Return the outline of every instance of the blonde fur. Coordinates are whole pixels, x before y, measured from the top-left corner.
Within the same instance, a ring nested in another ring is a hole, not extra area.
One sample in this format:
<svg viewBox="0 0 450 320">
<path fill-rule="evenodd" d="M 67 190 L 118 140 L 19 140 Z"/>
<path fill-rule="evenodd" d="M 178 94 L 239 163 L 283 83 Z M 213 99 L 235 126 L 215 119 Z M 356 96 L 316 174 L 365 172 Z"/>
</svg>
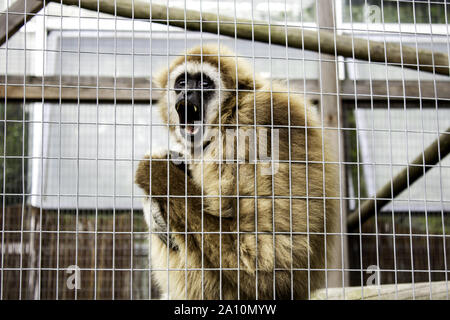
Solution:
<svg viewBox="0 0 450 320">
<path fill-rule="evenodd" d="M 156 83 L 161 88 L 168 89 L 161 100 L 161 115 L 166 123 L 179 124 L 178 116 L 174 110 L 172 93 L 174 74 L 190 68 L 203 68 L 210 74 L 215 71 L 216 88 L 215 105 L 206 107 L 215 112 L 209 113 L 205 121 L 220 132 L 203 151 L 203 159 L 223 159 L 227 141 L 225 124 L 233 124 L 241 130 L 253 130 L 256 123 L 256 136 L 262 134 L 262 130 L 269 130 L 265 147 L 272 151 L 271 130 L 279 130 L 279 161 L 275 170 L 266 163 L 248 161 L 249 148 L 246 144 L 246 161 L 240 163 L 209 161 L 188 163 L 189 176 L 185 176 L 185 170 L 172 162 L 159 161 L 167 158 L 167 154 L 153 154 L 140 162 L 136 175 L 136 183 L 149 195 L 168 226 L 177 249 L 170 249 L 160 237 L 153 235 L 151 253 L 155 279 L 170 299 L 303 299 L 308 298 L 308 293 L 322 286 L 325 274 L 323 270 L 332 255 L 333 235 L 324 235 L 337 229 L 333 223 L 339 207 L 337 188 L 337 166 L 327 151 L 318 119 L 303 97 L 297 94 L 288 94 L 286 88 L 256 77 L 245 61 L 238 59 L 227 49 L 214 46 L 195 47 L 174 61 L 169 68 L 156 76 Z M 178 126 L 169 126 L 175 143 L 186 144 L 181 135 L 177 134 Z M 273 169 L 274 175 L 261 173 L 268 167 Z M 147 207 L 146 214 L 151 214 Z"/>
</svg>

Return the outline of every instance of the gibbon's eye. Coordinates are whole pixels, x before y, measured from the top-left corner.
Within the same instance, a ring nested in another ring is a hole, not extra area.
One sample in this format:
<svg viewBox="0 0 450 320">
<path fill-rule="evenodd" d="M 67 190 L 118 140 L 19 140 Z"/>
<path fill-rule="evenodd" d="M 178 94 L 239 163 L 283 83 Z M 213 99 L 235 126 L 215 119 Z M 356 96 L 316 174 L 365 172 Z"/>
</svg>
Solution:
<svg viewBox="0 0 450 320">
<path fill-rule="evenodd" d="M 179 78 L 176 82 L 176 86 L 179 87 L 184 87 L 186 83 L 185 79 L 183 78 L 185 77 L 183 77 Z"/>
<path fill-rule="evenodd" d="M 207 89 L 211 86 L 211 81 L 210 81 L 206 79 L 205 79 L 201 82 L 202 88 Z"/>
</svg>

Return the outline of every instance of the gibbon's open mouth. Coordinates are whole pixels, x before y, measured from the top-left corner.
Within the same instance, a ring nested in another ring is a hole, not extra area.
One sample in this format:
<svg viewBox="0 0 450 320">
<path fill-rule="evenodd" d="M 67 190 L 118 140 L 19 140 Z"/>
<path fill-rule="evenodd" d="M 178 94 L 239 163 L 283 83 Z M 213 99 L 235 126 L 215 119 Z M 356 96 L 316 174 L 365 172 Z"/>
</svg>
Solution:
<svg viewBox="0 0 450 320">
<path fill-rule="evenodd" d="M 180 123 L 181 131 L 182 135 L 194 135 L 201 131 L 200 130 L 202 126 L 202 110 L 201 106 L 199 106 L 189 101 L 185 101 L 185 99 L 180 100 L 175 106 L 175 107 L 180 119 Z"/>
</svg>

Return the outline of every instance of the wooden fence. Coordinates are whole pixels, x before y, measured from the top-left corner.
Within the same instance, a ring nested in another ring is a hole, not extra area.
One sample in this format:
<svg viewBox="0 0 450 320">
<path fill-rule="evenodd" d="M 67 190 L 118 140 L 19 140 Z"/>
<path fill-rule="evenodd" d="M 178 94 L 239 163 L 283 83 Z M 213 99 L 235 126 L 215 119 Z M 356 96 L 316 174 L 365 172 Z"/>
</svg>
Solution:
<svg viewBox="0 0 450 320">
<path fill-rule="evenodd" d="M 450 255 L 446 252 L 450 247 L 450 221 L 444 215 L 444 231 L 442 227 L 442 215 L 438 213 L 429 213 L 426 217 L 425 213 L 413 213 L 410 222 L 408 213 L 395 212 L 394 220 L 391 214 L 379 214 L 377 218 L 377 228 L 375 228 L 375 218 L 372 218 L 362 225 L 361 231 L 349 236 L 350 270 L 350 286 L 366 286 L 367 279 L 374 273 L 367 270 L 371 266 L 377 266 L 380 270 L 380 276 L 381 284 L 412 283 L 447 280 L 450 276 L 448 268 L 450 264 Z M 424 226 L 429 225 L 428 232 Z"/>
<path fill-rule="evenodd" d="M 141 299 L 156 298 L 158 294 L 154 284 L 150 293 L 146 227 L 141 212 L 117 211 L 85 212 L 62 211 L 42 210 L 18 204 L 5 207 L 5 218 L 3 246 L 1 250 L 4 256 L 3 277 L 3 299 L 57 299 Z M 80 267 L 80 290 L 69 289 L 66 282 L 73 272 L 68 273 L 67 268 L 74 265 Z M 3 216 L 0 214 L 0 229 L 2 229 Z"/>
<path fill-rule="evenodd" d="M 148 249 L 146 229 L 141 212 L 117 211 L 113 215 L 112 211 L 88 211 L 65 211 L 41 210 L 20 204 L 6 205 L 3 227 L 3 215 L 0 215 L 0 229 L 5 228 L 2 251 L 4 256 L 3 281 L 3 299 L 76 299 L 139 299 L 158 298 L 157 287 L 153 284 L 150 293 Z M 380 276 L 381 284 L 390 284 L 415 283 L 446 280 L 450 276 L 444 265 L 450 265 L 450 256 L 443 250 L 450 247 L 449 231 L 443 236 L 442 230 L 437 229 L 426 236 L 422 227 L 424 216 L 414 216 L 412 222 L 413 226 L 410 233 L 408 215 L 395 215 L 395 238 L 391 215 L 380 215 L 378 219 L 378 227 L 375 231 L 374 219 L 370 220 L 363 225 L 362 233 L 349 236 L 350 252 L 350 285 L 357 287 L 365 286 L 367 279 L 373 274 L 367 272 L 369 266 L 378 266 L 381 271 Z M 65 270 L 71 265 L 77 265 L 81 270 L 81 285 L 79 290 L 68 289 L 67 280 L 71 274 Z M 439 223 L 440 215 L 428 215 L 428 224 Z"/>
</svg>

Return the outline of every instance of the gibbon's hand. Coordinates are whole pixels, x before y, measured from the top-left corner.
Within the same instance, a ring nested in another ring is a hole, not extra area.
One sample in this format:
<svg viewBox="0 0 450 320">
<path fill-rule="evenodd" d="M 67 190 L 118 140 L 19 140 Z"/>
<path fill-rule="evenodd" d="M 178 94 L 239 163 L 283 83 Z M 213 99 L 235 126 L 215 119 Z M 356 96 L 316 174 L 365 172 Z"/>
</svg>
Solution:
<svg viewBox="0 0 450 320">
<path fill-rule="evenodd" d="M 144 156 L 144 159 L 139 162 L 135 181 L 138 186 L 144 190 L 145 194 L 152 196 L 152 199 L 165 206 L 167 205 L 167 198 L 169 195 L 169 202 L 178 202 L 177 198 L 183 201 L 186 196 L 189 204 L 197 206 L 197 212 L 204 212 L 217 218 L 229 218 L 233 216 L 236 198 L 226 198 L 219 199 L 219 196 L 204 197 L 200 187 L 186 173 L 185 164 L 172 161 L 167 152 L 159 152 Z M 169 182 L 169 188 L 166 186 Z"/>
<path fill-rule="evenodd" d="M 185 188 L 186 184 L 185 182 L 186 176 L 184 167 L 184 163 L 178 164 L 178 165 L 173 162 L 167 152 L 160 152 L 150 155 L 145 155 L 143 160 L 140 161 L 136 174 L 136 178 L 135 181 L 138 186 L 143 189 L 146 194 L 150 196 L 150 190 L 152 196 L 164 196 L 173 195 L 177 196 L 186 195 Z M 187 188 L 188 192 L 187 194 L 192 194 L 193 189 L 198 189 L 188 183 L 189 187 Z M 169 183 L 169 190 L 167 186 L 168 181 Z M 167 174 L 169 171 L 169 180 Z M 151 180 L 150 177 L 150 171 L 151 173 Z M 150 181 L 151 183 L 151 190 L 150 187 Z"/>
<path fill-rule="evenodd" d="M 170 228 L 173 231 L 179 231 L 183 232 L 186 230 L 185 225 L 186 215 L 188 215 L 188 224 L 187 229 L 190 231 L 201 231 L 201 223 L 194 224 L 189 222 L 200 221 L 205 210 L 202 210 L 201 195 L 201 190 L 185 172 L 184 164 L 178 165 L 172 161 L 166 152 L 163 152 L 150 155 L 146 155 L 140 162 L 136 174 L 136 182 L 144 191 L 147 195 L 151 195 L 152 201 L 157 202 L 161 210 L 161 214 L 165 222 L 169 216 Z M 218 225 L 219 221 L 213 221 L 212 225 Z"/>
<path fill-rule="evenodd" d="M 218 248 L 219 242 L 219 234 L 200 234 L 204 232 L 208 232 L 231 231 L 236 231 L 236 219 L 221 218 L 215 213 L 211 215 L 208 208 L 203 201 L 208 198 L 202 197 L 201 190 L 190 177 L 186 176 L 184 169 L 168 159 L 167 154 L 146 156 L 139 164 L 136 175 L 136 182 L 149 196 L 151 183 L 151 197 L 160 207 L 163 220 L 169 219 L 170 230 L 175 232 L 184 233 L 188 230 L 187 241 L 194 242 L 197 248 L 201 248 L 203 241 L 204 256 L 210 263 L 210 267 L 218 267 L 222 257 L 222 266 L 236 267 L 236 234 L 222 234 L 222 249 L 226 252 L 235 253 L 231 256 L 225 255 L 220 256 Z M 176 237 L 179 246 L 180 242 L 180 237 Z M 166 187 L 169 181 L 169 188 Z"/>
</svg>

